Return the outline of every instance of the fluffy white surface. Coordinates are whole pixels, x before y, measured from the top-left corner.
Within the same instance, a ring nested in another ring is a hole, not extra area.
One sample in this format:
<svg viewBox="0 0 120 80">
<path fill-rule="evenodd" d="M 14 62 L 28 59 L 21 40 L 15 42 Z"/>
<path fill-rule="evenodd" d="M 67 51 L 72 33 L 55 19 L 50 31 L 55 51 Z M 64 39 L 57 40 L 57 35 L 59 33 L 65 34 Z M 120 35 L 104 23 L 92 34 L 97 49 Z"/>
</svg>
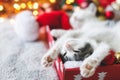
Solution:
<svg viewBox="0 0 120 80">
<path fill-rule="evenodd" d="M 21 40 L 28 41 L 33 41 L 37 39 L 38 39 L 39 33 L 38 23 L 36 21 L 34 16 L 33 16 L 31 11 L 24 11 L 20 12 L 20 13 L 16 15 L 15 22 L 15 26 L 14 27 L 15 31 L 19 38 L 20 36 Z"/>
<path fill-rule="evenodd" d="M 41 68 L 40 61 L 41 63 L 41 58 L 47 50 L 43 42 L 25 42 L 21 41 L 15 33 L 13 29 L 13 27 L 9 22 L 9 20 L 5 20 L 4 22 L 0 23 L 0 80 L 58 80 L 57 74 L 56 73 L 53 67 L 48 68 L 46 69 L 42 67 Z"/>
<path fill-rule="evenodd" d="M 66 69 L 69 68 L 79 68 L 82 63 L 82 61 L 68 61 L 64 63 L 64 65 Z"/>
</svg>

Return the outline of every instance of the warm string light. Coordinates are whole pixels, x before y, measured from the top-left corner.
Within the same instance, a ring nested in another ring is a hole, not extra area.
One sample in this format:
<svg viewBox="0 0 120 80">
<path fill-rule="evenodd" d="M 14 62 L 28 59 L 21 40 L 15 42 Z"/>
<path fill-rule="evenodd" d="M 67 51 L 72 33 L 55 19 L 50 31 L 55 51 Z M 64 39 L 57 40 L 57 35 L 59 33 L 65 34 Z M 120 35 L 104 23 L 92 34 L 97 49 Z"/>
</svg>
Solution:
<svg viewBox="0 0 120 80">
<path fill-rule="evenodd" d="M 33 5 L 33 9 L 38 9 L 39 5 L 36 1 Z"/>
<path fill-rule="evenodd" d="M 50 0 L 51 3 L 55 3 L 57 1 L 55 0 Z"/>
<path fill-rule="evenodd" d="M 26 8 L 26 4 L 25 3 L 21 3 L 20 6 L 23 10 L 24 9 Z"/>
<path fill-rule="evenodd" d="M 4 8 L 1 4 L 0 7 L 0 11 L 3 11 Z"/>
<path fill-rule="evenodd" d="M 0 23 L 4 22 L 5 20 L 5 18 L 1 17 L 0 18 Z"/>
<path fill-rule="evenodd" d="M 15 10 L 20 11 L 22 9 L 27 9 L 27 8 L 31 10 L 33 10 L 33 15 L 36 15 L 34 16 L 38 15 L 38 10 L 39 6 L 38 2 L 33 2 L 29 1 L 26 3 L 20 3 L 22 4 L 14 3 L 13 5 L 14 9 L 17 9 Z"/>
<path fill-rule="evenodd" d="M 13 6 L 16 10 L 20 10 L 21 9 L 19 4 L 15 3 Z"/>
<path fill-rule="evenodd" d="M 36 15 L 34 16 L 38 15 L 38 11 L 36 10 L 34 10 L 33 13 L 33 15 Z"/>
<path fill-rule="evenodd" d="M 15 0 L 13 1 L 18 2 L 20 0 Z"/>
<path fill-rule="evenodd" d="M 39 12 L 39 7 L 41 4 L 50 3 L 43 6 L 46 10 L 47 12 L 47 10 L 50 11 L 46 8 L 48 8 L 52 5 L 50 4 L 54 5 L 52 4 L 59 2 L 56 0 L 10 0 L 9 3 L 7 4 L 5 3 L 4 7 L 3 5 L 0 5 L 0 12 L 1 14 L 0 15 L 5 16 L 10 16 L 12 14 L 16 14 L 21 11 L 24 10 L 31 10 L 33 13 L 33 15 L 38 15 L 39 14 L 38 10 Z M 65 0 L 71 3 L 70 4 L 74 2 L 76 0 Z M 8 6 L 10 5 L 7 5 L 9 4 L 13 6 L 12 7 L 10 6 L 10 7 Z M 8 8 L 8 7 L 10 8 L 8 9 Z"/>
<path fill-rule="evenodd" d="M 66 4 L 71 4 L 75 2 L 75 0 L 66 0 Z"/>
<path fill-rule="evenodd" d="M 33 6 L 31 1 L 28 1 L 27 4 L 28 8 L 30 9 L 34 8 L 31 6 Z"/>
</svg>

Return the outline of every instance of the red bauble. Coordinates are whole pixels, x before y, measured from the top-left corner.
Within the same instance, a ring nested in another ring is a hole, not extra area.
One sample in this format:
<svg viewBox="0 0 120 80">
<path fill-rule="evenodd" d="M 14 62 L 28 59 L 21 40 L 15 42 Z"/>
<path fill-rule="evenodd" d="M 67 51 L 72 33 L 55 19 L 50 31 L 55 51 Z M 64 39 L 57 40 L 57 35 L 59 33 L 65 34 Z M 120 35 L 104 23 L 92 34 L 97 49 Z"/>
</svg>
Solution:
<svg viewBox="0 0 120 80">
<path fill-rule="evenodd" d="M 89 4 L 87 1 L 88 0 L 77 0 L 77 4 L 82 8 L 87 8 Z"/>
<path fill-rule="evenodd" d="M 88 7 L 88 2 L 83 2 L 78 5 L 82 8 L 83 8 L 83 9 Z"/>
<path fill-rule="evenodd" d="M 112 11 L 106 11 L 105 13 L 105 17 L 108 19 L 113 19 L 114 17 L 114 12 Z"/>
<path fill-rule="evenodd" d="M 41 26 L 39 30 L 39 40 L 44 41 L 48 40 L 47 39 L 46 28 L 46 26 Z"/>
</svg>

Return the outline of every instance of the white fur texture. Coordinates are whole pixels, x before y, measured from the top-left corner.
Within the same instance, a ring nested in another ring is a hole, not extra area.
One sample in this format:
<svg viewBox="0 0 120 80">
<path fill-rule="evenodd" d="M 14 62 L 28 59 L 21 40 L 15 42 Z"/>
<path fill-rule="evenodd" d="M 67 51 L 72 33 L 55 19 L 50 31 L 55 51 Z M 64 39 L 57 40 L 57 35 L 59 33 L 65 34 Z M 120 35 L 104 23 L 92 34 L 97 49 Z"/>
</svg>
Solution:
<svg viewBox="0 0 120 80">
<path fill-rule="evenodd" d="M 24 41 L 36 41 L 34 40 L 38 39 L 39 33 L 38 23 L 36 21 L 34 16 L 33 16 L 31 11 L 24 11 L 20 12 L 20 13 L 16 15 L 15 22 L 15 24 L 14 29 L 19 38 L 20 38 Z"/>
<path fill-rule="evenodd" d="M 109 20 L 103 21 L 98 19 L 96 16 L 96 10 L 97 10 L 95 5 L 92 3 L 87 7 L 89 8 L 84 9 L 80 9 L 80 8 L 74 11 L 70 18 L 70 23 L 74 30 L 75 29 L 80 29 L 85 26 L 91 26 L 94 27 L 92 26 L 101 27 L 113 27 L 115 23 L 113 22 L 115 21 Z M 114 15 L 117 16 L 117 15 L 118 14 Z"/>
<path fill-rule="evenodd" d="M 47 50 L 46 46 L 43 41 L 29 42 L 24 42 L 19 39 L 18 38 L 15 33 L 13 27 L 10 22 L 10 19 L 5 19 L 4 22 L 0 22 L 0 80 L 58 80 L 58 77 L 56 72 L 54 68 L 52 67 L 48 68 L 44 68 L 40 65 L 41 59 L 44 54 Z M 52 72 L 52 76 L 51 74 Z"/>
<path fill-rule="evenodd" d="M 90 21 L 95 18 L 96 10 L 96 6 L 94 4 L 90 4 L 88 8 L 84 9 L 75 10 L 70 18 L 70 24 L 72 25 L 73 29 L 79 29 L 89 20 Z"/>
</svg>

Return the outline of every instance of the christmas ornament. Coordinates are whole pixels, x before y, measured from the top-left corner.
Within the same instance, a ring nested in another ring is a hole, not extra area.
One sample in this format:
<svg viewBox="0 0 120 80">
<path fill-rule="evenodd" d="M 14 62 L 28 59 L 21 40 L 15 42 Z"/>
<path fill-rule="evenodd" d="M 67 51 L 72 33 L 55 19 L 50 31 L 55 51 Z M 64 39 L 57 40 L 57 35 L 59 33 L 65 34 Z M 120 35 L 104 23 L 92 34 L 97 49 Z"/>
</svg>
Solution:
<svg viewBox="0 0 120 80">
<path fill-rule="evenodd" d="M 120 63 L 120 52 L 116 52 L 115 55 L 116 59 L 117 59 L 116 63 Z"/>
<path fill-rule="evenodd" d="M 113 19 L 114 17 L 114 12 L 112 11 L 106 11 L 105 13 L 105 17 L 108 19 Z"/>
<path fill-rule="evenodd" d="M 39 30 L 39 40 L 44 41 L 48 40 L 47 39 L 46 26 L 42 26 Z"/>
<path fill-rule="evenodd" d="M 82 8 L 83 8 L 83 9 L 88 7 L 88 3 L 87 2 L 83 2 L 78 5 Z"/>
<path fill-rule="evenodd" d="M 107 18 L 103 15 L 101 15 L 97 17 L 99 18 L 97 19 L 101 20 L 105 20 Z"/>
<path fill-rule="evenodd" d="M 71 5 L 66 4 L 64 5 L 63 5 L 62 9 L 65 11 L 72 11 L 73 10 L 73 6 Z"/>
<path fill-rule="evenodd" d="M 83 9 L 88 7 L 89 3 L 87 0 L 77 0 L 77 4 L 81 7 L 79 8 L 83 8 Z"/>
<path fill-rule="evenodd" d="M 98 6 L 97 8 L 98 12 L 103 13 L 104 13 L 104 8 L 102 6 Z"/>
<path fill-rule="evenodd" d="M 97 0 L 92 0 L 92 2 L 98 6 L 99 5 L 99 1 Z"/>
</svg>

